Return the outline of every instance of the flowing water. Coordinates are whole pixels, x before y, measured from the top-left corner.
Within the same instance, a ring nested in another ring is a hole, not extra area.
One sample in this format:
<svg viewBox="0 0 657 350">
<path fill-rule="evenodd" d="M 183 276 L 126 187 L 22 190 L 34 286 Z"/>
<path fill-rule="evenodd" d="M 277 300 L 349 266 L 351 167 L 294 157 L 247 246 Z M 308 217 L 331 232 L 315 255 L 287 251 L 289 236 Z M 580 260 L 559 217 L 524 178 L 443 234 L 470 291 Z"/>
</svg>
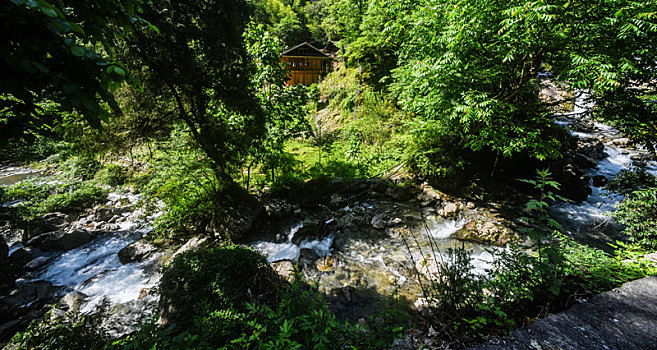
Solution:
<svg viewBox="0 0 657 350">
<path fill-rule="evenodd" d="M 144 261 L 122 264 L 119 260 L 117 253 L 123 248 L 139 239 L 152 229 L 151 224 L 160 213 L 148 216 L 137 209 L 122 213 L 123 221 L 109 231 L 98 235 L 89 243 L 65 252 L 41 252 L 32 248 L 33 253 L 49 260 L 35 271 L 18 280 L 17 284 L 39 281 L 48 281 L 54 285 L 63 287 L 59 293 L 60 297 L 73 290 L 89 296 L 82 302 L 80 310 L 84 313 L 96 313 L 101 303 L 112 309 L 118 308 L 127 313 L 151 314 L 156 301 L 155 295 L 149 295 L 148 290 L 156 286 L 160 279 L 159 260 L 162 254 L 156 254 Z M 113 192 L 108 195 L 108 205 L 119 205 L 128 204 L 134 207 L 141 196 L 130 193 L 121 193 Z M 110 329 L 111 334 L 118 335 L 133 330 L 134 320 L 118 320 L 113 321 L 128 324 L 115 329 Z M 23 247 L 17 235 L 7 238 L 10 249 L 10 254 Z M 2 184 L 11 184 L 26 178 L 10 173 L 0 180 Z M 4 207 L 17 204 L 15 203 L 3 203 Z M 129 306 L 128 312 L 125 306 Z"/>
<path fill-rule="evenodd" d="M 614 211 L 616 205 L 622 196 L 605 191 L 603 187 L 597 187 L 591 186 L 592 192 L 585 201 L 574 203 L 559 203 L 552 207 L 551 214 L 561 223 L 568 234 L 584 242 L 592 244 L 604 249 L 608 242 L 612 242 L 617 239 L 622 238 L 619 234 L 620 228 L 610 217 L 609 213 Z M 643 149 L 632 149 L 624 148 L 614 144 L 614 140 L 623 137 L 617 130 L 607 125 L 596 122 L 593 125 L 593 132 L 570 131 L 575 136 L 581 138 L 602 138 L 604 145 L 604 152 L 608 156 L 597 162 L 595 167 L 587 170 L 587 174 L 591 179 L 596 176 L 603 176 L 610 180 L 619 174 L 621 170 L 629 168 L 636 164 L 635 160 L 647 155 Z M 645 162 L 645 168 L 648 172 L 657 175 L 657 164 L 654 160 Z M 556 122 L 567 127 L 573 124 L 573 119 L 561 118 Z"/>
<path fill-rule="evenodd" d="M 489 267 L 492 257 L 487 246 L 455 240 L 452 235 L 464 226 L 467 218 L 446 219 L 436 214 L 435 209 L 423 208 L 420 213 L 414 208 L 408 210 L 407 215 L 422 218 L 409 225 L 411 233 L 394 230 L 379 231 L 366 227 L 375 234 L 363 234 L 346 230 L 328 231 L 316 237 L 305 238 L 295 243 L 294 236 L 306 223 L 302 221 L 288 227 L 282 241 L 260 240 L 249 244 L 265 255 L 270 262 L 287 261 L 299 263 L 306 278 L 317 283 L 320 291 L 327 293 L 347 286 L 373 290 L 380 294 L 389 295 L 396 291 L 413 301 L 422 295 L 417 280 L 417 270 L 436 271 L 436 261 L 441 262 L 447 250 L 463 245 L 472 253 L 475 271 L 482 274 Z M 141 306 L 134 306 L 147 289 L 154 287 L 159 281 L 158 262 L 160 255 L 141 262 L 121 264 L 117 255 L 118 251 L 148 233 L 155 216 L 144 218 L 138 210 L 123 214 L 126 219 L 117 230 L 100 235 L 88 244 L 63 253 L 47 253 L 51 260 L 28 277 L 30 281 L 45 280 L 64 287 L 66 291 L 78 291 L 89 295 L 82 307 L 83 312 L 94 312 L 100 302 L 107 302 L 113 306 L 128 305 L 139 311 Z M 587 200 L 579 203 L 561 203 L 554 206 L 551 213 L 563 223 L 569 234 L 578 237 L 589 237 L 600 234 L 599 240 L 606 241 L 613 239 L 595 229 L 604 225 L 613 225 L 606 213 L 613 210 L 620 197 L 605 194 L 601 188 L 594 187 Z M 615 145 L 612 141 L 620 136 L 616 130 L 596 122 L 593 133 L 571 132 L 578 137 L 604 137 L 606 158 L 598 162 L 596 167 L 587 171 L 589 176 L 603 175 L 610 179 L 633 163 L 633 158 L 645 153 L 641 150 L 627 149 Z M 0 174 L 0 184 L 7 184 L 38 174 L 27 169 L 5 167 Z M 378 204 L 356 204 L 351 208 L 347 207 L 343 210 L 364 213 L 377 210 Z M 136 195 L 114 193 L 110 199 L 123 199 L 133 204 L 139 199 Z M 576 116 L 563 114 L 555 121 L 568 127 Z M 647 169 L 657 175 L 657 162 L 647 162 Z M 11 242 L 11 253 L 22 247 L 19 242 Z M 588 107 L 584 102 L 579 104 Z"/>
</svg>

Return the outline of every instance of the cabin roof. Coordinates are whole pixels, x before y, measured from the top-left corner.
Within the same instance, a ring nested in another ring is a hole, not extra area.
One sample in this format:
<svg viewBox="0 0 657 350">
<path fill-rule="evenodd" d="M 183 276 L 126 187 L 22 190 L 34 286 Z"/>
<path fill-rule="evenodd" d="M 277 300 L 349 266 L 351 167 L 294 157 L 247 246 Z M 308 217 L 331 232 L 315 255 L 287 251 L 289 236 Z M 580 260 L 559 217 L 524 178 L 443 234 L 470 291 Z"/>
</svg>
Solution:
<svg viewBox="0 0 657 350">
<path fill-rule="evenodd" d="M 280 54 L 283 56 L 304 56 L 323 57 L 330 58 L 330 54 L 329 56 L 309 43 L 308 42 L 304 42 L 300 44 L 292 47 L 285 50 Z"/>
</svg>

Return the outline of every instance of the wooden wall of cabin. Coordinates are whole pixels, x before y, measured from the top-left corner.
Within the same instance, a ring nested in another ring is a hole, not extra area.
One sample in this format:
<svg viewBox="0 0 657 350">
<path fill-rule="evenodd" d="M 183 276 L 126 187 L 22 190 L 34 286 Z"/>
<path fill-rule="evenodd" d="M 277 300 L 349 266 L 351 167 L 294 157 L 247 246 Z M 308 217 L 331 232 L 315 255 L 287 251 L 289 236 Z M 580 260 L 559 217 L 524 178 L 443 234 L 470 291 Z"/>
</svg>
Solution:
<svg viewBox="0 0 657 350">
<path fill-rule="evenodd" d="M 295 85 L 299 84 L 310 85 L 319 81 L 321 77 L 326 71 L 327 67 L 324 65 L 328 64 L 328 58 L 316 57 L 284 56 L 280 59 L 287 63 L 287 68 L 290 72 L 290 78 L 286 85 Z"/>
</svg>

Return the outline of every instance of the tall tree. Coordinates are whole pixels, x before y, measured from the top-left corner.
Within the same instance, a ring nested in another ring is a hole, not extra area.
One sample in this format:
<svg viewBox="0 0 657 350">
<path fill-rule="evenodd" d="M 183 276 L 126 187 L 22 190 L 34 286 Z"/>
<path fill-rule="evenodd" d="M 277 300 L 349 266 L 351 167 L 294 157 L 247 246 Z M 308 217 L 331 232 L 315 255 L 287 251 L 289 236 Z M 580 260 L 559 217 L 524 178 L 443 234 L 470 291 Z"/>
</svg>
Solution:
<svg viewBox="0 0 657 350">
<path fill-rule="evenodd" d="M 394 87 L 402 107 L 416 116 L 413 126 L 419 146 L 418 156 L 430 172 L 432 163 L 444 156 L 444 146 L 430 140 L 449 139 L 445 144 L 457 145 L 457 149 L 488 150 L 507 157 L 524 151 L 539 159 L 558 157 L 558 141 L 547 132 L 551 129 L 550 110 L 538 97 L 541 83 L 536 74 L 549 69 L 554 73 L 554 78 L 579 89 L 590 89 L 597 98 L 630 91 L 624 85 L 654 82 L 655 72 L 649 67 L 655 63 L 654 53 L 656 28 L 655 1 L 630 1 L 604 0 L 591 3 L 567 1 L 427 0 L 415 11 L 410 21 L 412 29 L 405 36 Z"/>
<path fill-rule="evenodd" d="M 222 0 L 188 1 L 166 0 L 144 7 L 143 17 L 158 28 L 158 33 L 143 25 L 135 25 L 135 33 L 131 38 L 125 57 L 144 85 L 146 103 L 167 108 L 162 115 L 169 115 L 185 123 L 201 148 L 209 158 L 217 178 L 232 183 L 231 170 L 246 153 L 252 144 L 264 136 L 264 115 L 250 86 L 250 76 L 255 68 L 248 58 L 242 35 L 251 13 L 249 4 L 241 0 Z"/>
<path fill-rule="evenodd" d="M 113 113 L 118 113 L 119 109 L 112 93 L 113 89 L 129 77 L 121 65 L 112 57 L 115 45 L 129 34 L 134 23 L 145 23 L 137 15 L 140 10 L 137 0 L 101 0 L 97 1 L 73 0 L 52 1 L 48 0 L 12 0 L 3 2 L 0 6 L 0 76 L 0 119 L 2 140 L 21 136 L 23 132 L 52 122 L 53 115 L 46 105 L 55 103 L 58 110 L 76 110 L 93 126 L 98 127 Z"/>
</svg>

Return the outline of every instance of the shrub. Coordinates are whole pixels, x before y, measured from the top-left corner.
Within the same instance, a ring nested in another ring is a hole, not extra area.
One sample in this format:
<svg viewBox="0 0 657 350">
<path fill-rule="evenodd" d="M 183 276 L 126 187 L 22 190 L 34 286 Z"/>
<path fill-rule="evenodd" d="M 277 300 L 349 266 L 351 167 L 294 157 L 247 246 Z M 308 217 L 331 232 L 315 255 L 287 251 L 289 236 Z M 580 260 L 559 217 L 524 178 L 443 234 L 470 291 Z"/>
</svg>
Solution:
<svg viewBox="0 0 657 350">
<path fill-rule="evenodd" d="M 67 189 L 63 192 L 54 194 L 50 196 L 38 205 L 36 209 L 37 213 L 44 213 L 58 211 L 79 211 L 97 204 L 104 202 L 107 198 L 108 190 L 88 183 L 80 183 L 78 184 L 72 184 L 68 186 L 63 186 Z"/>
<path fill-rule="evenodd" d="M 198 335 L 209 344 L 220 346 L 241 335 L 252 331 L 246 321 L 246 302 L 266 302 L 272 301 L 279 280 L 263 256 L 249 248 L 238 246 L 222 247 L 182 254 L 175 258 L 163 275 L 160 286 L 161 298 L 161 307 L 164 317 L 179 328 Z"/>
<path fill-rule="evenodd" d="M 106 164 L 95 174 L 94 179 L 98 183 L 114 187 L 122 185 L 128 180 L 128 172 L 125 167 L 116 164 L 110 163 Z"/>
<path fill-rule="evenodd" d="M 55 322 L 51 321 L 51 315 L 54 309 L 45 314 L 43 318 L 37 321 L 32 322 L 25 331 L 17 333 L 12 339 L 8 347 L 14 349 L 66 350 L 98 350 L 108 348 L 109 340 L 109 336 L 100 326 L 101 319 L 103 312 L 90 316 L 86 316 L 79 314 L 66 314 L 63 318 Z"/>
<path fill-rule="evenodd" d="M 83 180 L 87 180 L 91 179 L 100 168 L 100 163 L 94 156 L 88 155 L 83 155 L 79 156 L 75 156 L 68 159 L 60 165 L 60 169 L 64 171 L 65 174 L 71 177 L 79 178 Z"/>
<path fill-rule="evenodd" d="M 644 190 L 634 191 L 618 204 L 617 209 L 613 214 L 617 221 L 625 226 L 624 233 L 630 236 L 631 241 L 649 249 L 657 249 L 657 187 L 653 187 Z"/>
</svg>

